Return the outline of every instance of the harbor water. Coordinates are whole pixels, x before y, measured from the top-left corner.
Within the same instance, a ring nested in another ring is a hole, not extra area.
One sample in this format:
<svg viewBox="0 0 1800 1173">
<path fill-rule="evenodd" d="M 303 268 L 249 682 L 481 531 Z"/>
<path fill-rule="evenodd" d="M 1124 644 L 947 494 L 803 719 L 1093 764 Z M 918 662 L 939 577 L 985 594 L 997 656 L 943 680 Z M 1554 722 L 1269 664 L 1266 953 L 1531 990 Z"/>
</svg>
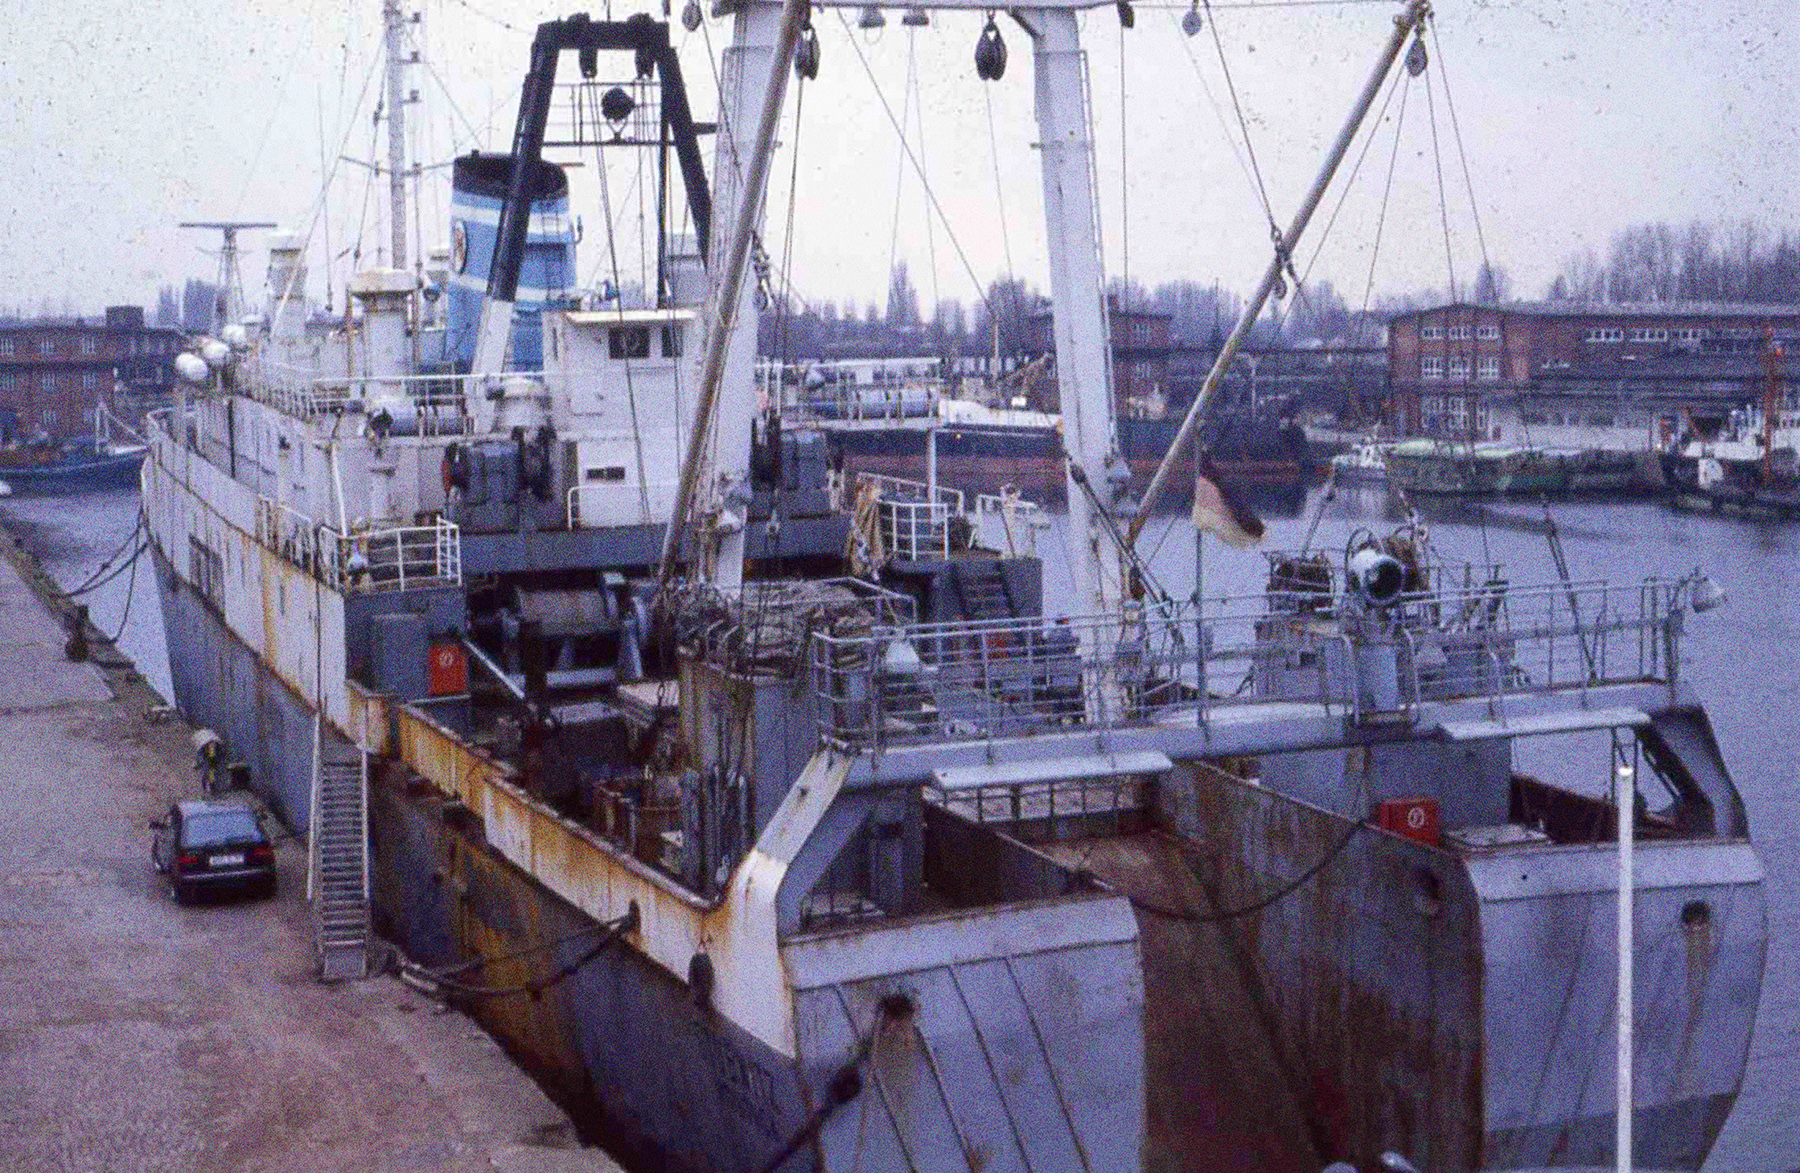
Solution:
<svg viewBox="0 0 1800 1173">
<path fill-rule="evenodd" d="M 1743 1093 L 1707 1165 L 1709 1173 L 1800 1171 L 1800 1119 L 1791 1108 L 1800 1090 L 1800 787 L 1800 540 L 1800 525 L 1764 525 L 1674 513 L 1655 500 L 1559 502 L 1552 511 L 1573 579 L 1630 582 L 1647 575 L 1678 576 L 1702 569 L 1729 593 L 1726 606 L 1688 619 L 1682 671 L 1703 698 L 1748 810 L 1752 834 L 1766 869 L 1770 935 L 1767 973 Z M 58 581 L 70 587 L 86 580 L 118 549 L 114 570 L 128 559 L 139 510 L 134 491 L 67 498 L 13 498 L 0 503 L 0 521 L 22 538 Z M 1501 565 L 1515 585 L 1556 580 L 1542 506 L 1531 504 L 1433 506 L 1424 514 L 1435 546 L 1448 557 Z M 1383 490 L 1315 490 L 1294 516 L 1267 516 L 1266 549 L 1299 549 L 1341 551 L 1359 529 L 1385 535 L 1406 518 Z M 151 568 L 146 557 L 83 597 L 97 626 L 112 635 L 154 686 L 168 693 L 168 662 Z M 1196 587 L 1195 541 L 1185 515 L 1154 519 L 1142 539 L 1154 572 L 1170 595 L 1186 598 Z M 1209 538 L 1202 553 L 1200 581 L 1206 596 L 1253 594 L 1261 588 L 1267 564 L 1259 550 L 1233 550 Z M 1039 538 L 1048 599 L 1069 599 L 1067 533 L 1058 518 Z"/>
</svg>

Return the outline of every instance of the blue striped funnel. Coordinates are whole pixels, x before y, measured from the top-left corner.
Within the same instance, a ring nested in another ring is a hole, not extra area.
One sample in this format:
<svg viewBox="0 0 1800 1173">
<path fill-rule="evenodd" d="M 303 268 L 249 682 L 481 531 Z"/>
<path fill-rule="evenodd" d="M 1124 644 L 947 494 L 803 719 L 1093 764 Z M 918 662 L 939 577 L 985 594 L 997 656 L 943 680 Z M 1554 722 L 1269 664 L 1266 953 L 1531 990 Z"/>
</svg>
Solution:
<svg viewBox="0 0 1800 1173">
<path fill-rule="evenodd" d="M 454 160 L 451 211 L 451 252 L 447 310 L 447 353 L 460 369 L 467 370 L 473 359 L 480 314 L 494 253 L 499 214 L 512 170 L 511 155 L 472 153 Z M 542 368 L 542 309 L 565 303 L 576 285 L 575 237 L 568 215 L 568 183 L 563 169 L 539 160 L 528 179 L 531 213 L 515 302 L 509 367 L 529 371 Z"/>
</svg>

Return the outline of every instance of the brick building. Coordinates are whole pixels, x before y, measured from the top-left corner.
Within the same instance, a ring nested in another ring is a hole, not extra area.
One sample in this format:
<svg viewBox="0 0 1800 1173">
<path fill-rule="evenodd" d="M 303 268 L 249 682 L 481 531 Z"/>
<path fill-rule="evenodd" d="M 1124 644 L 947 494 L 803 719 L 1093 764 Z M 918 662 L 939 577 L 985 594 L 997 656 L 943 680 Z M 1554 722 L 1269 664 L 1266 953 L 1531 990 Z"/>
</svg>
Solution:
<svg viewBox="0 0 1800 1173">
<path fill-rule="evenodd" d="M 95 405 L 104 400 L 123 417 L 134 417 L 166 396 L 172 379 L 171 358 L 181 345 L 178 330 L 145 326 L 143 309 L 135 306 L 109 306 L 101 320 L 48 319 L 0 324 L 0 440 L 14 440 L 42 435 L 59 438 L 91 433 Z"/>
<path fill-rule="evenodd" d="M 1800 307 L 1709 303 L 1606 304 L 1524 303 L 1491 306 L 1456 303 L 1399 314 L 1390 320 L 1387 353 L 1394 429 L 1403 434 L 1576 446 L 1614 446 L 1634 435 L 1655 447 L 1697 411 L 1711 414 L 1759 395 L 1769 373 L 1762 352 L 1773 342 L 1792 355 L 1800 355 Z"/>
</svg>

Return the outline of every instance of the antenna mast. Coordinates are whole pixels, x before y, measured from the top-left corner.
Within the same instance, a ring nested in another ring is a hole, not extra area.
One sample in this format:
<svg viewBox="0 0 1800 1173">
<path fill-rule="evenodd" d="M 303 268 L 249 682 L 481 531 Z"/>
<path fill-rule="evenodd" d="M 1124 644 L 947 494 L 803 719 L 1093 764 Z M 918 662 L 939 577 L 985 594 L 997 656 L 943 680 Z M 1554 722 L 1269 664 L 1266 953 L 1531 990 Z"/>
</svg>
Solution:
<svg viewBox="0 0 1800 1173">
<path fill-rule="evenodd" d="M 242 296 L 237 270 L 238 253 L 236 235 L 239 229 L 271 229 L 277 226 L 272 222 L 231 221 L 227 222 L 180 222 L 178 227 L 212 229 L 222 232 L 222 247 L 220 252 L 219 289 L 214 309 L 214 331 L 228 323 L 239 320 L 243 314 Z"/>
<path fill-rule="evenodd" d="M 400 270 L 407 268 L 405 191 L 405 96 L 403 90 L 402 29 L 405 19 L 400 7 L 400 0 L 384 0 L 385 50 L 386 62 L 388 152 L 388 173 L 390 193 L 391 267 Z"/>
</svg>

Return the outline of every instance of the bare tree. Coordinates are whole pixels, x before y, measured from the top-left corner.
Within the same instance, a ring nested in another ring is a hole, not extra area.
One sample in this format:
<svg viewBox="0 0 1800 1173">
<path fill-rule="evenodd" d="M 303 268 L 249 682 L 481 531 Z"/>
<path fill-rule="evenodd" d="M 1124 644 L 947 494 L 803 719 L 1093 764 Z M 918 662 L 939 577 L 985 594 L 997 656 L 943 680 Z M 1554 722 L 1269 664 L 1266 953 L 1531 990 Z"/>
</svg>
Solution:
<svg viewBox="0 0 1800 1173">
<path fill-rule="evenodd" d="M 1473 287 L 1473 302 L 1482 305 L 1499 305 L 1511 300 L 1511 279 L 1505 268 L 1484 260 L 1477 274 Z"/>
</svg>

